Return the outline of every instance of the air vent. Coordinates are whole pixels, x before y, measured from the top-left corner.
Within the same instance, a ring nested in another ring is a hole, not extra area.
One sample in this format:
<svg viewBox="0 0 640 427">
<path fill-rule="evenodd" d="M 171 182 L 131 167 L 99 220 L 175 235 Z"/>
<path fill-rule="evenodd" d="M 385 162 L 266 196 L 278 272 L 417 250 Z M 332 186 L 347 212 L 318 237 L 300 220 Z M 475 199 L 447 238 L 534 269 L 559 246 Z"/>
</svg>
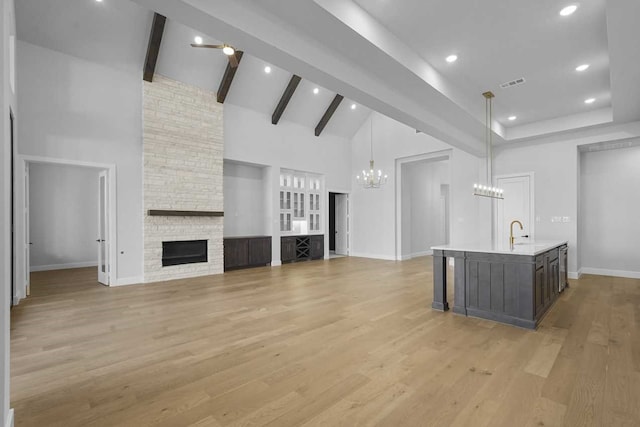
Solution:
<svg viewBox="0 0 640 427">
<path fill-rule="evenodd" d="M 500 85 L 500 87 L 504 89 L 520 85 L 524 84 L 526 82 L 525 78 L 519 78 L 508 82 L 506 82 Z"/>
</svg>

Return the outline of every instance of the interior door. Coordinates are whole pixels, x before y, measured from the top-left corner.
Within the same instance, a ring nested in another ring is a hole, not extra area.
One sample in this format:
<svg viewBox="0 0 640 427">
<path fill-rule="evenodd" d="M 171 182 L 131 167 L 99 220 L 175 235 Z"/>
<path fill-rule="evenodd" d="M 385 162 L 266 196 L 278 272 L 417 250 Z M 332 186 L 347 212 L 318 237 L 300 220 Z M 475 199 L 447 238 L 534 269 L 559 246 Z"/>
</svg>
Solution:
<svg viewBox="0 0 640 427">
<path fill-rule="evenodd" d="M 335 194 L 335 253 L 341 255 L 348 255 L 348 214 L 348 194 Z"/>
<path fill-rule="evenodd" d="M 30 240 L 30 219 L 29 215 L 30 193 L 30 170 L 29 163 L 25 163 L 25 177 L 24 200 L 24 219 L 25 241 L 24 274 L 25 280 L 26 296 L 30 296 L 30 248 L 32 244 Z"/>
<path fill-rule="evenodd" d="M 98 282 L 105 285 L 109 285 L 109 242 L 108 238 L 109 232 L 108 223 L 109 225 L 108 216 L 108 178 L 106 170 L 99 173 L 99 186 L 98 193 L 99 197 L 98 216 L 98 230 L 99 235 L 96 241 L 98 245 Z"/>
<path fill-rule="evenodd" d="M 499 244 L 509 245 L 510 225 L 512 221 L 517 220 L 523 224 L 523 229 L 522 231 L 516 223 L 513 228 L 516 239 L 516 243 L 534 239 L 534 231 L 533 178 L 532 174 L 523 174 L 519 175 L 500 176 L 496 177 L 496 183 L 497 187 L 504 189 L 504 200 L 497 201 L 496 230 L 496 242 Z M 529 236 L 527 239 L 520 236 Z"/>
</svg>

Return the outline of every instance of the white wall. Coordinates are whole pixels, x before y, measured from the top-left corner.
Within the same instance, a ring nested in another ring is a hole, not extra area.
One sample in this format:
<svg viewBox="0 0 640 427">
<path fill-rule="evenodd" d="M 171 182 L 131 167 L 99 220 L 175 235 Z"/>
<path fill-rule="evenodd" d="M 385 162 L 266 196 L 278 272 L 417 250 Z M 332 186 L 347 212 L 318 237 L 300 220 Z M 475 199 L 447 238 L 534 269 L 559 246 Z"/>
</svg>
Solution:
<svg viewBox="0 0 640 427">
<path fill-rule="evenodd" d="M 424 160 L 406 163 L 401 164 L 402 172 L 401 188 L 402 196 L 402 215 L 403 219 L 401 228 L 402 236 L 402 255 L 403 259 L 432 253 L 430 247 L 445 243 L 445 226 L 447 226 L 443 213 L 443 203 L 441 185 L 449 183 L 449 175 L 448 160 L 433 161 Z"/>
<path fill-rule="evenodd" d="M 97 245 L 95 241 L 98 235 L 98 171 L 94 169 L 61 165 L 41 164 L 30 165 L 30 239 L 32 243 L 30 250 L 31 271 L 37 271 L 97 265 Z"/>
<path fill-rule="evenodd" d="M 227 161 L 224 164 L 224 236 L 243 236 L 266 235 L 264 218 L 267 213 L 265 206 L 265 199 L 267 195 L 264 190 L 264 184 L 263 180 L 264 168 Z"/>
<path fill-rule="evenodd" d="M 13 426 L 13 420 L 10 411 L 10 369 L 9 365 L 10 355 L 10 346 L 9 342 L 10 334 L 10 312 L 11 278 L 10 217 L 11 198 L 10 193 L 10 170 L 11 162 L 9 114 L 11 109 L 16 113 L 16 94 L 10 83 L 10 69 L 14 63 L 10 57 L 10 44 L 15 35 L 15 21 L 14 2 L 10 0 L 2 0 L 0 7 L 0 42 L 2 59 L 0 63 L 0 97 L 1 101 L 0 132 L 2 142 L 0 146 L 0 278 L 0 389 L 0 424 L 7 426 Z"/>
<path fill-rule="evenodd" d="M 141 73 L 126 72 L 103 66 L 22 42 L 17 42 L 18 88 L 21 94 L 18 115 L 19 154 L 23 155 L 40 156 L 116 165 L 117 183 L 117 268 L 116 275 L 117 281 L 142 279 L 142 134 L 142 82 Z M 24 196 L 21 191 L 17 196 L 21 204 Z"/>
<path fill-rule="evenodd" d="M 282 120 L 278 125 L 272 125 L 269 116 L 241 107 L 225 103 L 224 115 L 225 131 L 225 146 L 224 159 L 229 160 L 266 166 L 263 176 L 265 185 L 270 187 L 267 192 L 270 196 L 265 203 L 265 216 L 271 220 L 264 228 L 264 234 L 272 236 L 272 265 L 280 265 L 280 255 L 279 204 L 273 202 L 279 199 L 279 174 L 281 168 L 321 174 L 325 176 L 325 193 L 321 202 L 324 206 L 325 226 L 322 231 L 325 235 L 325 256 L 328 256 L 328 208 L 327 191 L 350 193 L 351 163 L 351 145 L 348 139 L 327 134 L 315 138 L 313 130 L 315 123 L 304 126 Z"/>
<path fill-rule="evenodd" d="M 485 201 L 472 195 L 472 185 L 479 180 L 483 160 L 448 145 L 426 134 L 416 133 L 414 129 L 378 113 L 373 113 L 374 158 L 376 169 L 381 169 L 390 176 L 385 187 L 375 190 L 359 188 L 353 172 L 367 168 L 370 155 L 370 122 L 366 122 L 352 139 L 352 162 L 350 179 L 353 186 L 352 205 L 352 248 L 351 255 L 385 259 L 396 259 L 401 257 L 400 253 L 396 254 L 396 193 L 402 190 L 396 186 L 396 160 L 411 156 L 450 150 L 451 198 L 451 243 L 486 239 L 490 238 L 491 227 L 490 218 L 487 214 Z"/>
<path fill-rule="evenodd" d="M 495 150 L 495 159 L 493 165 L 494 175 L 535 172 L 535 240 L 567 240 L 569 244 L 569 272 L 572 277 L 577 277 L 581 267 L 578 263 L 578 217 L 580 213 L 578 208 L 579 180 L 579 159 L 578 146 L 599 143 L 606 141 L 618 141 L 640 136 L 640 122 L 625 124 L 566 133 L 544 138 L 538 138 L 522 143 L 503 144 Z M 568 217 L 568 222 L 551 222 L 555 217 Z"/>
<path fill-rule="evenodd" d="M 583 272 L 588 273 L 614 275 L 640 278 L 640 222 L 638 221 L 640 210 L 640 145 L 629 148 L 581 153 L 580 209 L 581 213 L 580 244 Z"/>
</svg>

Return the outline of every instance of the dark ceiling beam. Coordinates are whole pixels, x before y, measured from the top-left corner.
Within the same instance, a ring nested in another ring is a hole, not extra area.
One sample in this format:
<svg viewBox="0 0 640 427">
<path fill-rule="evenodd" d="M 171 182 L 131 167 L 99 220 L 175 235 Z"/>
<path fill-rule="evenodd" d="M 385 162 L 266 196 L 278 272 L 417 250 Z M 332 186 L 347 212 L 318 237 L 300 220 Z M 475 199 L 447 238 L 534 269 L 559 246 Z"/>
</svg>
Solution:
<svg viewBox="0 0 640 427">
<path fill-rule="evenodd" d="M 150 34 L 148 47 L 145 62 L 143 73 L 143 78 L 145 81 L 152 82 L 161 45 L 165 25 L 166 21 L 166 17 L 155 12 Z"/>
<path fill-rule="evenodd" d="M 272 124 L 275 125 L 278 123 L 290 100 L 298 86 L 301 80 L 301 77 L 294 74 L 291 78 L 276 108 L 272 116 Z"/>
<path fill-rule="evenodd" d="M 337 94 L 334 98 L 329 106 L 318 124 L 315 129 L 315 136 L 320 136 L 323 130 L 333 115 L 344 98 L 341 94 Z"/>
<path fill-rule="evenodd" d="M 231 61 L 227 63 L 226 69 L 219 87 L 217 94 L 217 103 L 224 103 L 231 85 L 236 73 L 243 55 L 243 51 L 235 50 L 235 56 L 238 66 L 232 66 Z"/>
</svg>

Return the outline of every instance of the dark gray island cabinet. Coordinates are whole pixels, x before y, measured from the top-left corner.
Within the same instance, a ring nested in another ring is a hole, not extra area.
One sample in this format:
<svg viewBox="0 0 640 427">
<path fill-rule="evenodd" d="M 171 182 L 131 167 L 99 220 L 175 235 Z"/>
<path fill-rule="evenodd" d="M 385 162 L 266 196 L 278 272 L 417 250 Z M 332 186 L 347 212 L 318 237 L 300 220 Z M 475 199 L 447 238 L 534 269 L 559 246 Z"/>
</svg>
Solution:
<svg viewBox="0 0 640 427">
<path fill-rule="evenodd" d="M 567 242 L 546 242 L 538 243 L 516 244 L 513 249 L 490 245 L 450 245 L 433 247 L 433 264 L 434 296 L 432 308 L 444 311 L 449 309 L 446 286 L 447 258 L 454 258 L 454 302 L 453 311 L 458 314 L 482 318 L 531 329 L 535 329 L 544 315 L 553 304 L 566 284 L 566 265 L 560 265 L 566 261 Z"/>
</svg>

